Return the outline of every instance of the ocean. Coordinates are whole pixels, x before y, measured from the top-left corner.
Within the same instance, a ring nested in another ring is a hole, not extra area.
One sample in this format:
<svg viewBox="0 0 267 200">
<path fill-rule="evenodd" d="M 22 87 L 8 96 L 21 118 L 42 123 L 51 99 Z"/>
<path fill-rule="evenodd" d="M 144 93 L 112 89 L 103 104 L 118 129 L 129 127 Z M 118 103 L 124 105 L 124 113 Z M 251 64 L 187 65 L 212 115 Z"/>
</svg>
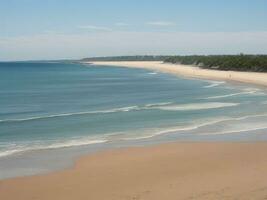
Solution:
<svg viewBox="0 0 267 200">
<path fill-rule="evenodd" d="M 81 154 L 102 149 L 149 144 L 171 141 L 258 141 L 267 140 L 267 94 L 265 89 L 249 85 L 216 81 L 192 79 L 141 69 L 134 69 L 119 67 L 99 66 L 80 64 L 53 62 L 8 62 L 0 64 L 0 178 L 5 178 L 42 173 L 67 166 L 74 159 Z"/>
</svg>

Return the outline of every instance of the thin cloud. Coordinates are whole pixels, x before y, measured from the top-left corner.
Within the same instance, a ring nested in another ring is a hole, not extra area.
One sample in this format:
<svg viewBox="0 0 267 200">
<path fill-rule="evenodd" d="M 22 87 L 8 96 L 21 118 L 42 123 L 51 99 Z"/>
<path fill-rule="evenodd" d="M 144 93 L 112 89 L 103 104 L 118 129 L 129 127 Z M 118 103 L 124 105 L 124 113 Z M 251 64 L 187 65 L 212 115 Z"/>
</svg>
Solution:
<svg viewBox="0 0 267 200">
<path fill-rule="evenodd" d="M 129 24 L 121 22 L 118 22 L 114 24 L 117 26 L 129 26 Z"/>
<path fill-rule="evenodd" d="M 173 26 L 176 24 L 174 22 L 166 21 L 154 21 L 146 23 L 149 25 L 158 26 Z"/>
<path fill-rule="evenodd" d="M 0 60 L 30 60 L 34 59 L 41 60 L 45 59 L 76 58 L 113 55 L 135 55 L 139 54 L 172 55 L 210 54 L 237 54 L 241 52 L 248 54 L 267 54 L 267 31 L 253 32 L 158 32 L 150 31 L 152 32 L 115 31 L 107 31 L 100 34 L 96 30 L 89 34 L 45 34 L 22 36 L 18 36 L 0 37 Z"/>
<path fill-rule="evenodd" d="M 112 29 L 107 27 L 96 26 L 90 25 L 81 25 L 83 26 L 78 26 L 78 28 L 83 29 L 85 29 L 97 31 L 112 31 Z"/>
</svg>

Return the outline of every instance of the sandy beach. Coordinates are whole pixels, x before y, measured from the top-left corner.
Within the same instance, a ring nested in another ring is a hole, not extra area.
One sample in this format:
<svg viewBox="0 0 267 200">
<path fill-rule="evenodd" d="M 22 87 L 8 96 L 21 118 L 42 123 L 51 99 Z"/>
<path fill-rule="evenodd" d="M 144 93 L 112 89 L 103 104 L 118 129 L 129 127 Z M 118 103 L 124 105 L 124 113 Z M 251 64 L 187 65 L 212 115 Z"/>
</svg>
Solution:
<svg viewBox="0 0 267 200">
<path fill-rule="evenodd" d="M 184 200 L 213 200 L 217 199 L 238 200 L 267 199 L 267 142 L 252 142 L 248 143 L 236 142 L 175 142 L 147 147 L 136 147 L 120 149 L 108 150 L 88 155 L 79 159 L 72 168 L 46 174 L 2 180 L 0 182 L 0 199 L 7 200 L 64 200 L 82 199 L 103 200 Z M 212 71 L 190 66 L 166 64 L 159 62 L 97 62 L 96 65 L 105 65 L 144 68 L 162 72 L 172 73 L 181 76 L 194 77 L 207 79 L 236 81 L 267 86 L 267 74 L 263 73 L 232 72 Z"/>
<path fill-rule="evenodd" d="M 74 1 L 8 0 L 0 0 L 0 191 L 0 200 L 267 200 L 267 0 L 243 1 L 239 0 L 217 1 L 157 0 L 153 1 L 122 1 L 78 0 Z"/>
<path fill-rule="evenodd" d="M 152 61 L 130 61 L 126 62 L 122 61 L 116 62 L 90 62 L 96 65 L 121 66 L 125 67 L 142 68 L 158 71 L 175 74 L 176 75 L 189 77 L 198 78 L 217 80 L 230 81 L 234 81 L 252 84 L 263 86 L 267 86 L 267 73 L 246 72 L 228 71 L 224 71 L 204 69 L 195 66 L 175 64 L 171 64 L 167 63 Z"/>
<path fill-rule="evenodd" d="M 79 159 L 74 168 L 46 175 L 41 175 L 0 181 L 0 199 L 9 200 L 18 200 L 46 199 L 54 200 L 83 199 L 106 200 L 123 200 L 132 199 L 159 200 L 166 199 L 170 200 L 185 199 L 208 199 L 212 200 L 217 199 L 236 199 L 244 200 L 267 199 L 267 160 L 266 155 L 267 147 L 267 143 L 172 143 L 149 147 L 144 147 L 105 151 Z"/>
</svg>

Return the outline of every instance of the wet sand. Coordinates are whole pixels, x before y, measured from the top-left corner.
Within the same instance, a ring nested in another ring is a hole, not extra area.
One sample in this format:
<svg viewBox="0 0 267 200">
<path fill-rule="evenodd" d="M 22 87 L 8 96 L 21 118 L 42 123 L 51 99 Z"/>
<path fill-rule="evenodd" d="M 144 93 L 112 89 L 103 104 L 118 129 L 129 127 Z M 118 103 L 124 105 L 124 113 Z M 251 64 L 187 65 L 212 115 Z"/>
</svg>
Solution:
<svg viewBox="0 0 267 200">
<path fill-rule="evenodd" d="M 152 200 L 203 199 L 207 200 L 222 199 L 244 200 L 267 199 L 267 143 L 221 143 L 211 142 L 209 143 L 174 143 L 158 145 L 150 147 L 142 147 L 112 150 L 101 152 L 81 158 L 72 169 L 65 170 L 45 175 L 39 175 L 28 177 L 11 179 L 0 181 L 0 199 L 7 200 L 29 200 L 33 199 L 56 200 L 84 199 L 103 200 L 118 200 L 137 199 Z"/>
</svg>

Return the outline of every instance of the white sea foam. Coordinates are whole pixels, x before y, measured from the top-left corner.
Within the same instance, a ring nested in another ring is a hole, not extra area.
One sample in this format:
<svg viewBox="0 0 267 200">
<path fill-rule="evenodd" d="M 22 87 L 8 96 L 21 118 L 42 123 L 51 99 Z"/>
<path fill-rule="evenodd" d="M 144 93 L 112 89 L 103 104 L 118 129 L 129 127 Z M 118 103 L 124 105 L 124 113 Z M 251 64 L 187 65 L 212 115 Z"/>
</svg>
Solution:
<svg viewBox="0 0 267 200">
<path fill-rule="evenodd" d="M 240 104 L 236 103 L 226 103 L 216 102 L 188 104 L 174 104 L 171 102 L 162 102 L 158 103 L 155 103 L 147 104 L 143 106 L 132 106 L 119 108 L 115 108 L 106 110 L 92 111 L 82 112 L 70 113 L 66 113 L 49 115 L 30 117 L 26 118 L 12 119 L 4 119 L 0 120 L 0 124 L 2 122 L 19 122 L 35 120 L 40 120 L 44 119 L 55 118 L 73 116 L 83 115 L 94 114 L 104 114 L 120 112 L 138 111 L 143 110 L 156 109 L 168 111 L 180 111 L 193 110 L 212 109 L 225 107 L 236 106 Z"/>
<path fill-rule="evenodd" d="M 128 137 L 125 137 L 121 140 L 136 140 L 152 138 L 153 137 L 164 134 L 169 133 L 175 132 L 190 131 L 196 130 L 203 127 L 210 126 L 221 123 L 233 121 L 240 121 L 252 118 L 263 117 L 267 117 L 267 113 L 261 113 L 263 114 L 258 114 L 245 116 L 241 117 L 220 117 L 217 119 L 208 119 L 210 118 L 201 121 L 197 121 L 193 123 L 190 125 L 182 126 L 178 126 L 165 129 L 154 129 L 145 131 L 141 131 L 144 133 L 142 135 L 138 134 L 133 134 L 133 136 L 129 135 L 125 135 Z M 218 134 L 222 134 L 239 132 L 257 130 L 262 129 L 266 129 L 267 125 L 263 124 L 261 127 L 253 128 L 248 127 L 247 129 L 234 130 L 230 131 L 220 132 L 214 132 L 206 134 L 202 134 L 200 135 Z"/>
<path fill-rule="evenodd" d="M 145 107 L 150 107 L 161 106 L 173 104 L 173 102 L 164 102 L 160 103 L 156 103 L 146 104 Z"/>
<path fill-rule="evenodd" d="M 160 133 L 160 134 L 165 133 L 183 131 L 190 131 L 195 130 L 200 128 L 217 124 L 222 123 L 234 121 L 240 121 L 252 118 L 263 117 L 267 117 L 267 113 L 263 113 L 265 114 L 251 115 L 240 117 L 235 117 L 237 118 L 231 117 L 226 117 L 216 120 L 212 120 L 206 119 L 208 122 L 197 123 L 193 125 L 185 127 L 180 127 L 174 128 L 161 132 Z M 267 129 L 267 125 L 264 121 L 263 123 L 252 123 L 253 126 L 249 125 L 245 128 L 244 127 L 240 129 L 240 125 L 236 126 L 239 128 L 225 131 L 220 131 L 208 133 L 203 133 L 199 135 L 212 135 L 227 134 L 245 132 L 259 130 Z"/>
<path fill-rule="evenodd" d="M 156 72 L 151 72 L 147 74 L 154 75 L 159 74 Z"/>
<path fill-rule="evenodd" d="M 15 119 L 6 119 L 0 120 L 0 122 L 15 122 L 24 121 L 37 120 L 51 118 L 63 117 L 79 115 L 96 114 L 102 114 L 120 112 L 126 112 L 136 110 L 142 109 L 138 106 L 130 106 L 128 107 L 117 108 L 105 110 L 93 111 L 82 112 L 70 113 L 55 114 L 51 115 L 38 116 L 25 118 Z"/>
<path fill-rule="evenodd" d="M 213 102 L 210 102 L 206 103 L 201 103 L 183 104 L 178 104 L 163 106 L 158 106 L 157 108 L 162 110 L 171 111 L 182 111 L 199 110 L 212 109 L 228 107 L 238 106 L 240 104 L 238 103 L 231 103 Z"/>
<path fill-rule="evenodd" d="M 242 92 L 234 93 L 223 95 L 213 96 L 205 98 L 202 99 L 217 99 L 230 97 L 234 96 L 247 95 L 260 96 L 264 96 L 267 94 L 258 89 L 254 88 L 244 88 Z"/>
<path fill-rule="evenodd" d="M 21 146 L 20 144 L 17 148 L 15 147 L 11 148 L 13 149 L 8 149 L 1 152 L 0 153 L 0 157 L 2 157 L 9 156 L 14 154 L 21 153 L 29 151 L 37 150 L 54 149 L 71 147 L 88 145 L 93 144 L 95 144 L 104 143 L 108 141 L 104 139 L 95 139 L 85 138 L 81 138 L 79 139 L 72 139 L 64 141 L 59 142 L 61 141 L 56 142 L 53 144 L 36 144 Z"/>
<path fill-rule="evenodd" d="M 256 88 L 244 88 L 243 91 L 245 91 L 246 93 L 246 91 L 251 93 L 252 94 L 258 96 L 266 96 L 267 94 L 265 90 L 265 93 L 262 89 Z"/>
<path fill-rule="evenodd" d="M 152 129 L 144 131 L 142 131 L 143 133 L 142 135 L 138 134 L 130 134 L 124 135 L 126 136 L 120 139 L 123 140 L 135 140 L 148 139 L 157 136 L 169 133 L 176 132 L 186 131 L 190 131 L 206 126 L 212 125 L 217 123 L 226 121 L 230 119 L 231 118 L 219 118 L 221 119 L 213 120 L 206 120 L 209 122 L 200 122 L 194 123 L 190 125 L 184 126 L 177 126 L 165 129 Z"/>
<path fill-rule="evenodd" d="M 202 99 L 216 99 L 225 98 L 229 97 L 242 95 L 249 94 L 253 94 L 253 92 L 238 92 L 240 93 L 235 93 L 223 95 L 213 96 L 205 98 Z"/>
<path fill-rule="evenodd" d="M 133 131 L 125 132 L 113 133 L 102 135 L 98 138 L 99 137 L 84 137 L 73 139 L 58 141 L 53 142 L 55 143 L 45 144 L 39 144 L 25 145 L 18 145 L 16 149 L 16 145 L 12 144 L 10 149 L 5 150 L 0 152 L 0 157 L 3 157 L 11 155 L 28 151 L 39 150 L 51 149 L 64 148 L 70 147 L 81 146 L 93 144 L 104 143 L 111 141 L 122 140 L 135 140 L 148 139 L 160 135 L 168 133 L 176 132 L 191 131 L 196 130 L 203 127 L 215 125 L 221 123 L 229 122 L 234 121 L 240 121 L 252 118 L 263 117 L 267 117 L 267 113 L 263 113 L 261 114 L 250 115 L 239 117 L 217 117 L 217 119 L 213 119 L 209 118 L 199 121 L 195 121 L 194 123 L 188 125 L 180 126 L 175 126 L 170 128 L 166 128 L 150 129 Z M 267 125 L 263 123 L 264 124 L 256 124 L 253 127 L 249 126 L 246 128 L 223 131 L 217 131 L 210 133 L 204 133 L 200 135 L 207 135 L 226 134 L 265 129 L 267 129 Z"/>
<path fill-rule="evenodd" d="M 245 120 L 250 119 L 261 117 L 267 117 L 267 113 L 264 113 L 260 114 L 250 115 L 239 117 L 230 117 L 217 123 L 223 122 L 227 122 L 229 121 L 230 126 L 229 128 L 228 126 L 226 131 L 217 131 L 209 133 L 203 133 L 199 135 L 212 135 L 227 134 L 245 132 L 258 130 L 267 129 L 267 125 L 266 121 L 262 121 L 252 122 L 253 123 L 245 122 L 241 124 L 243 125 L 237 124 L 232 124 L 233 121 L 241 121 Z M 243 128 L 240 128 L 241 127 Z"/>
<path fill-rule="evenodd" d="M 48 146 L 44 148 L 47 149 L 54 149 L 68 147 L 82 146 L 87 145 L 93 144 L 104 143 L 108 141 L 109 140 L 103 139 L 96 139 L 92 140 L 90 139 L 86 139 L 82 138 L 82 139 L 71 140 L 63 142 L 59 142 L 54 144 L 48 145 Z"/>
<path fill-rule="evenodd" d="M 11 150 L 7 150 L 0 152 L 0 157 L 4 157 L 14 154 L 21 152 L 23 151 L 20 149 L 13 149 Z"/>
<path fill-rule="evenodd" d="M 222 81 L 209 81 L 210 83 L 211 84 L 203 87 L 206 88 L 211 88 L 216 87 L 220 85 L 226 83 Z"/>
<path fill-rule="evenodd" d="M 99 139 L 95 138 L 90 138 L 82 137 L 77 139 L 73 139 L 60 141 L 55 141 L 55 143 L 51 144 L 40 144 L 37 142 L 35 142 L 39 144 L 20 145 L 15 146 L 17 145 L 12 144 L 10 149 L 5 150 L 0 152 L 0 157 L 10 156 L 11 155 L 25 152 L 30 151 L 37 150 L 54 149 L 71 147 L 88 145 L 93 144 L 101 143 L 105 143 L 109 141 L 122 140 L 136 140 L 152 138 L 152 137 L 163 134 L 178 131 L 187 131 L 196 129 L 203 126 L 209 125 L 220 122 L 225 120 L 227 119 L 221 119 L 217 120 L 212 120 L 208 122 L 202 123 L 198 123 L 191 125 L 187 126 L 171 127 L 173 128 L 163 129 L 157 129 L 141 130 L 142 134 L 136 134 L 141 132 L 140 131 L 136 132 L 133 131 L 129 132 L 112 133 L 103 135 Z"/>
<path fill-rule="evenodd" d="M 232 130 L 223 131 L 208 133 L 204 133 L 198 135 L 216 135 L 229 134 L 238 133 L 245 132 L 254 131 L 267 129 L 267 125 L 264 125 L 260 127 L 251 127 L 238 129 Z"/>
</svg>

